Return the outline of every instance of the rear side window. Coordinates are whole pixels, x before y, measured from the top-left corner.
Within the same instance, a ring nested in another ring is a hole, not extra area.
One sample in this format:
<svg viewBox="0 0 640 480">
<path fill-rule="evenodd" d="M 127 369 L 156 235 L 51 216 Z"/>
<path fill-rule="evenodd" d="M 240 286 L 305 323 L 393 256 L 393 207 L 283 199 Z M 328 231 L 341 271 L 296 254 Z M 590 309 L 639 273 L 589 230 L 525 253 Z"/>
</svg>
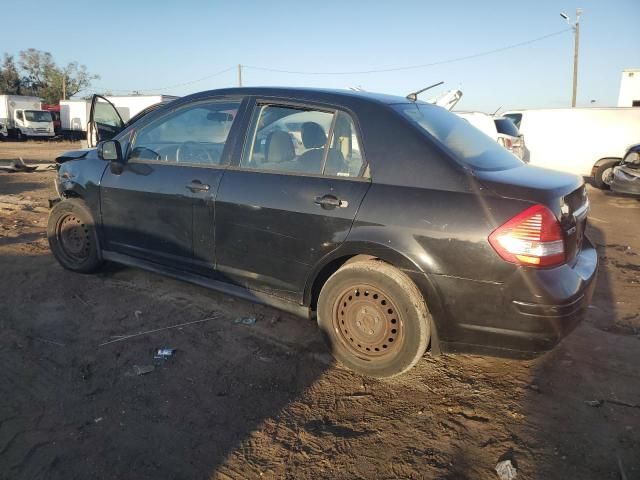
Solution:
<svg viewBox="0 0 640 480">
<path fill-rule="evenodd" d="M 474 169 L 481 170 L 503 170 L 518 167 L 524 163 L 492 139 L 460 117 L 438 106 L 427 104 L 400 104 L 393 107 L 407 118 L 416 126 L 446 147 L 453 155 L 459 161 Z"/>
<path fill-rule="evenodd" d="M 248 137 L 241 162 L 241 167 L 249 169 L 271 170 L 280 172 L 350 177 L 359 175 L 363 162 L 360 148 L 353 122 L 350 116 L 342 112 L 334 112 L 275 105 L 263 105 L 254 110 Z"/>
<path fill-rule="evenodd" d="M 495 121 L 496 127 L 498 132 L 502 134 L 517 137 L 520 135 L 518 129 L 510 118 L 496 118 Z"/>
</svg>

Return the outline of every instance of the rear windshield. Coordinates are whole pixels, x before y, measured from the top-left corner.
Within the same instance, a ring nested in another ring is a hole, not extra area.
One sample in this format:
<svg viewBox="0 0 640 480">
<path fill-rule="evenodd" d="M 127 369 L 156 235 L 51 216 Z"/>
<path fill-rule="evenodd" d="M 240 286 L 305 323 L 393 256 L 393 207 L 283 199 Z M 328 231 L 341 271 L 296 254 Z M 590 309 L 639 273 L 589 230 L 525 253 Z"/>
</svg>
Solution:
<svg viewBox="0 0 640 480">
<path fill-rule="evenodd" d="M 415 104 L 394 105 L 395 109 L 410 120 L 414 124 L 444 145 L 457 159 L 473 169 L 482 170 L 503 170 L 517 167 L 523 165 L 522 161 L 509 152 L 492 139 L 463 119 L 443 108 L 428 104 Z"/>
<path fill-rule="evenodd" d="M 520 124 L 522 119 L 522 114 L 518 113 L 510 113 L 503 115 L 507 118 L 508 118 L 513 121 L 513 122 L 518 129 L 520 128 Z"/>
<path fill-rule="evenodd" d="M 496 118 L 495 122 L 497 130 L 499 133 L 515 137 L 517 137 L 520 135 L 518 129 L 510 118 Z"/>
</svg>

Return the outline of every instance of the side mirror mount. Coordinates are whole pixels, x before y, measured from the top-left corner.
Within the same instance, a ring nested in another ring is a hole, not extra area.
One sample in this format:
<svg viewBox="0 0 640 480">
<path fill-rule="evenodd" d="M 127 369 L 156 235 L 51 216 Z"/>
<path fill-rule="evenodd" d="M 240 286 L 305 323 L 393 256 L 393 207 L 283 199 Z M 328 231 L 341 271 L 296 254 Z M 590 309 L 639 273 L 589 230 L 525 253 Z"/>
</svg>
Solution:
<svg viewBox="0 0 640 480">
<path fill-rule="evenodd" d="M 124 165 L 124 160 L 120 143 L 116 140 L 107 140 L 98 144 L 97 149 L 98 157 L 102 160 L 110 162 L 112 173 L 119 174 L 122 172 Z"/>
</svg>

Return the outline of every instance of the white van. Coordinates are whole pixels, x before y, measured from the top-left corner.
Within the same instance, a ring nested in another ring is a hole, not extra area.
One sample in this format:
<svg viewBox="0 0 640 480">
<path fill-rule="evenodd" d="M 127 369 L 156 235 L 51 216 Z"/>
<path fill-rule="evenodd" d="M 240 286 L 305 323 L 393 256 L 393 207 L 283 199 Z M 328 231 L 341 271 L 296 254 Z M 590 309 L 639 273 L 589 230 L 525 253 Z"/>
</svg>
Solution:
<svg viewBox="0 0 640 480">
<path fill-rule="evenodd" d="M 511 110 L 502 115 L 511 118 L 521 133 L 525 135 L 530 164 L 576 174 L 593 178 L 594 184 L 600 188 L 607 188 L 612 168 L 618 163 L 629 145 L 640 142 L 640 108 L 561 108 L 553 109 Z"/>
<path fill-rule="evenodd" d="M 526 152 L 524 137 L 518 130 L 512 119 L 501 116 L 497 116 L 475 111 L 471 112 L 459 111 L 452 112 L 463 118 L 512 153 L 525 162 L 529 162 Z"/>
</svg>

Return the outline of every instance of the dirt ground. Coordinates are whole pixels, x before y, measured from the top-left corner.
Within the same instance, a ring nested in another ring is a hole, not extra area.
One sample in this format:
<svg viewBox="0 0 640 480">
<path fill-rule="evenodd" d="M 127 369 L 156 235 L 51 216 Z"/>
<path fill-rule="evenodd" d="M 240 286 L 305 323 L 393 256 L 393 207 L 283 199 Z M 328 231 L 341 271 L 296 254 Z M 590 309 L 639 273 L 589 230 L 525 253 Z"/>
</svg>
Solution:
<svg viewBox="0 0 640 480">
<path fill-rule="evenodd" d="M 52 171 L 30 173 L 0 173 L 0 453 L 0 479 L 242 479 L 246 478 L 337 479 L 496 479 L 495 463 L 509 457 L 517 467 L 519 479 L 640 479 L 640 201 L 589 189 L 592 204 L 589 235 L 598 246 L 601 262 L 596 295 L 586 321 L 555 350 L 530 362 L 465 355 L 426 356 L 410 373 L 392 381 L 376 381 L 353 373 L 332 362 L 314 324 L 215 292 L 139 270 L 110 265 L 97 275 L 80 275 L 63 270 L 50 254 L 45 236 L 47 198 L 54 195 Z M 19 153 L 26 159 L 47 160 L 70 145 L 27 144 L 0 143 L 0 159 Z M 160 346 L 178 349 L 171 359 L 155 364 L 154 350 Z M 137 376 L 134 366 L 155 366 L 154 371 Z M 126 339 L 122 336 L 156 329 L 162 330 Z M 254 316 L 255 325 L 240 320 Z M 162 328 L 199 321 L 177 328 Z"/>
</svg>

